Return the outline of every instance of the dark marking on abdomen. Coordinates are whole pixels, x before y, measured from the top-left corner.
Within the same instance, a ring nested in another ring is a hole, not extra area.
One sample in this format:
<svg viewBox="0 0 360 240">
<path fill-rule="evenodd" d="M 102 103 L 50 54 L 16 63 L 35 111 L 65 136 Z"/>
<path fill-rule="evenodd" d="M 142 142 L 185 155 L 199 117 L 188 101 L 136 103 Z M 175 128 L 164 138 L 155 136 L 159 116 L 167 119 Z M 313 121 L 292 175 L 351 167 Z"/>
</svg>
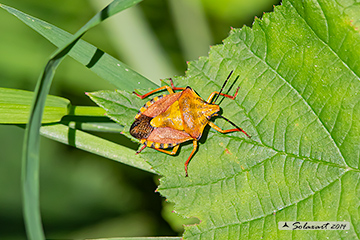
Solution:
<svg viewBox="0 0 360 240">
<path fill-rule="evenodd" d="M 130 134 L 134 137 L 138 139 L 145 139 L 150 135 L 154 128 L 155 127 L 151 126 L 150 122 L 152 119 L 152 118 L 145 115 L 141 114 L 133 123 L 130 128 Z"/>
</svg>

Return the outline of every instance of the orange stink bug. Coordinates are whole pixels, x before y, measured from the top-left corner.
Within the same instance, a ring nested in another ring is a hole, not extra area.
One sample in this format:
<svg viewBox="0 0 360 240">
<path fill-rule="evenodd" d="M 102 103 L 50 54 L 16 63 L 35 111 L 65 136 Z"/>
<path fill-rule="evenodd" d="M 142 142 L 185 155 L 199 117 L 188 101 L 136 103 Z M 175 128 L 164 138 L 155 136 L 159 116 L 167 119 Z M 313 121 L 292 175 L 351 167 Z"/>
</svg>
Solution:
<svg viewBox="0 0 360 240">
<path fill-rule="evenodd" d="M 156 92 L 166 89 L 170 93 L 167 95 L 161 95 L 154 98 L 149 101 L 141 108 L 135 117 L 135 121 L 130 128 L 130 134 L 141 141 L 144 145 L 137 152 L 138 155 L 145 147 L 150 147 L 162 152 L 172 155 L 176 154 L 180 143 L 193 140 L 193 149 L 185 164 L 185 172 L 188 177 L 187 168 L 190 160 L 194 154 L 197 148 L 197 142 L 201 137 L 204 129 L 207 124 L 219 132 L 226 133 L 240 131 L 250 138 L 250 137 L 245 131 L 223 116 L 219 115 L 220 107 L 215 102 L 220 95 L 234 100 L 238 92 L 239 86 L 233 96 L 222 93 L 223 89 L 230 77 L 233 71 L 231 71 L 219 92 L 218 91 L 212 92 L 206 101 L 199 97 L 192 88 L 188 86 L 184 88 L 175 87 L 171 79 L 171 87 L 165 86 L 158 88 L 143 95 L 133 92 L 142 99 Z M 223 118 L 236 128 L 224 130 L 214 124 L 210 119 L 215 116 Z M 171 152 L 165 149 L 173 148 Z M 183 90 L 180 92 L 173 92 L 177 90 Z M 212 101 L 215 95 L 218 96 Z"/>
</svg>

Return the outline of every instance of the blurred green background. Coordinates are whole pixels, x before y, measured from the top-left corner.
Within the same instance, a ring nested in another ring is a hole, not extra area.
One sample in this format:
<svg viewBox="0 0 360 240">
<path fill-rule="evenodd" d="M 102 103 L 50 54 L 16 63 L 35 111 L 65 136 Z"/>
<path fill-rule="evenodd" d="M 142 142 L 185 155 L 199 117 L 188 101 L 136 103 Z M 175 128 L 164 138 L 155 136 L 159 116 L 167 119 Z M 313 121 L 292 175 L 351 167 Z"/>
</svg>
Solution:
<svg viewBox="0 0 360 240">
<path fill-rule="evenodd" d="M 42 137 L 41 146 L 41 208 L 46 237 L 50 239 L 69 239 L 130 236 L 176 236 L 182 233 L 183 220 L 171 212 L 172 208 L 155 190 L 158 176 L 138 170 L 50 140 Z M 207 56 L 210 45 L 218 44 L 227 37 L 231 27 L 251 26 L 255 16 L 261 17 L 264 12 L 271 11 L 278 0 L 265 0 L 144 0 L 140 5 L 125 11 L 106 21 L 85 35 L 84 39 L 94 45 L 131 66 L 135 70 L 157 83 L 159 79 L 183 74 L 186 70 L 186 61 L 195 60 L 200 56 Z M 41 36 L 4 10 L 0 9 L 0 87 L 33 90 L 39 75 L 55 47 Z M 16 126 L 0 125 L 0 239 L 26 239 L 22 215 L 20 175 L 21 169 L 21 153 L 24 130 Z M 1 3 L 8 5 L 55 25 L 73 34 L 109 1 L 94 0 L 60 1 L 32 0 L 0 0 Z M 57 70 L 50 93 L 67 98 L 75 105 L 95 105 L 85 96 L 84 91 L 94 91 L 115 88 L 108 83 L 68 56 Z M 102 135 L 120 144 L 125 140 L 116 134 Z M 132 144 L 133 149 L 137 148 L 137 144 Z"/>
</svg>

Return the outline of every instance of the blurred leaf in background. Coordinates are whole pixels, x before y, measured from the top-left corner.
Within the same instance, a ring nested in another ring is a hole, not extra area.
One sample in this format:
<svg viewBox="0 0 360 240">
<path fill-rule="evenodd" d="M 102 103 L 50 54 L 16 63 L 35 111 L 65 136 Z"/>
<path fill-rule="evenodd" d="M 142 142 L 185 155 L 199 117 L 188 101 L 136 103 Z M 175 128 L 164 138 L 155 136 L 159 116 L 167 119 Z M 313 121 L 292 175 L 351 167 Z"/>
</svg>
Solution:
<svg viewBox="0 0 360 240">
<path fill-rule="evenodd" d="M 155 192 L 154 175 L 60 144 L 44 138 L 41 145 L 41 204 L 43 221 L 47 238 L 71 238 L 129 236 L 140 236 L 177 235 L 181 233 L 182 223 L 169 217 L 165 217 L 171 224 L 166 223 L 161 214 L 162 198 Z M 255 15 L 261 18 L 262 12 L 271 10 L 275 1 L 259 1 L 250 8 L 243 6 L 249 1 L 222 1 L 220 7 L 216 1 L 162 0 L 145 0 L 134 9 L 118 15 L 120 19 L 109 19 L 85 35 L 84 39 L 104 51 L 123 61 L 142 74 L 159 83 L 159 79 L 184 74 L 187 60 L 193 60 L 202 55 L 206 55 L 210 45 L 219 43 L 227 36 L 231 26 L 240 27 L 244 24 L 251 24 Z M 33 90 L 38 77 L 50 55 L 55 49 L 48 41 L 14 17 L 2 10 L 0 14 L 0 51 L 3 55 L 0 59 L 0 87 Z M 0 239 L 24 239 L 25 235 L 21 209 L 20 172 L 23 129 L 15 126 L 0 125 L 1 160 L 0 165 Z M 69 32 L 74 33 L 103 6 L 108 2 L 96 1 L 52 1 L 38 0 L 24 1 L 1 0 L 1 2 L 44 20 Z M 57 71 L 50 93 L 70 100 L 73 105 L 95 105 L 85 96 L 84 91 L 94 91 L 115 88 L 71 58 L 67 58 Z M 122 145 L 127 140 L 115 134 L 101 134 L 112 141 Z M 136 25 L 126 30 L 129 21 Z M 142 38 L 143 42 L 136 41 L 131 37 Z M 146 43 L 144 50 L 137 45 Z M 164 211 L 168 211 L 168 215 L 172 208 L 166 207 Z M 151 61 L 159 63 L 153 66 Z"/>
<path fill-rule="evenodd" d="M 254 20 L 254 17 L 261 17 L 264 12 L 269 12 L 273 10 L 273 5 L 279 4 L 281 2 L 277 0 L 254 0 L 250 1 L 242 0 L 225 0 L 221 1 L 211 0 L 201 0 L 208 16 L 209 23 L 211 27 L 215 43 L 218 43 L 228 36 L 228 32 L 229 26 L 236 28 L 244 27 L 243 25 L 251 26 Z M 191 0 L 186 1 L 191 2 Z"/>
</svg>

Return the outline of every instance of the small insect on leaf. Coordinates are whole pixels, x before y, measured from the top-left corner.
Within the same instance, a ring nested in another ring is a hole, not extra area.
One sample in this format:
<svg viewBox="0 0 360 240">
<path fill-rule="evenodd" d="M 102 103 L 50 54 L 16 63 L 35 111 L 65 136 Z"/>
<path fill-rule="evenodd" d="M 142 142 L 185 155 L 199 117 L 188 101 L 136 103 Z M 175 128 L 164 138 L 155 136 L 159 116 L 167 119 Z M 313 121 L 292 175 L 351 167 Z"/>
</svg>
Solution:
<svg viewBox="0 0 360 240">
<path fill-rule="evenodd" d="M 212 92 L 206 101 L 196 94 L 194 90 L 188 86 L 185 88 L 175 87 L 170 78 L 171 86 L 165 86 L 158 88 L 143 95 L 134 92 L 139 98 L 143 99 L 156 92 L 161 91 L 166 89 L 169 93 L 168 95 L 161 95 L 154 98 L 147 102 L 140 109 L 138 113 L 135 117 L 135 121 L 130 128 L 130 134 L 139 140 L 143 145 L 137 152 L 138 155 L 145 147 L 150 147 L 162 152 L 172 155 L 176 154 L 180 144 L 187 141 L 193 141 L 193 149 L 185 164 L 185 168 L 186 178 L 188 175 L 188 165 L 197 148 L 197 142 L 201 137 L 205 127 L 208 124 L 217 131 L 223 133 L 227 133 L 239 131 L 244 133 L 247 137 L 251 138 L 245 131 L 226 118 L 218 114 L 220 110 L 220 106 L 215 103 L 220 95 L 234 100 L 238 93 L 239 86 L 233 96 L 222 93 L 223 89 L 234 71 L 231 71 L 224 83 L 220 91 L 216 91 Z M 235 127 L 234 129 L 223 130 L 212 122 L 210 121 L 211 117 L 221 117 Z M 172 151 L 164 150 L 172 147 Z M 181 90 L 181 92 L 174 92 L 177 90 Z M 217 96 L 213 102 L 215 95 Z"/>
</svg>

